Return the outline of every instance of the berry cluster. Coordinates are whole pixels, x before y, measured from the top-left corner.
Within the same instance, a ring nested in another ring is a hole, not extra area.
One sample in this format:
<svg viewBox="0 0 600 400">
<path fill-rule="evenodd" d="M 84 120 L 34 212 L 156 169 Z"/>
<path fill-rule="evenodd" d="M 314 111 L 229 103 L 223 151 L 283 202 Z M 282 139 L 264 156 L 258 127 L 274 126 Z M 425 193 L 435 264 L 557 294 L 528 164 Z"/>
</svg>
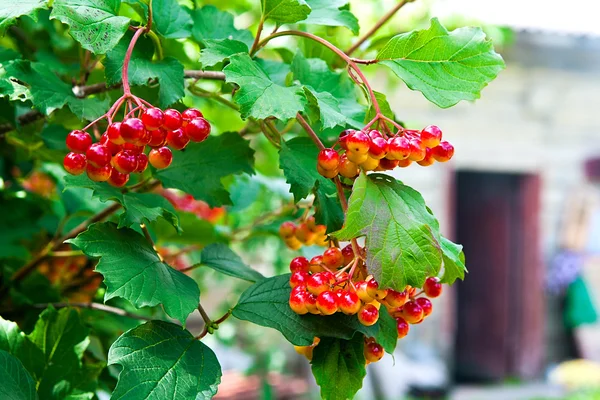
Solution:
<svg viewBox="0 0 600 400">
<path fill-rule="evenodd" d="M 365 326 L 375 325 L 379 318 L 379 310 L 382 304 L 396 320 L 398 336 L 399 340 L 408 334 L 410 324 L 420 324 L 432 311 L 432 302 L 428 299 L 438 297 L 442 291 L 442 285 L 437 277 L 428 277 L 419 293 L 416 288 L 408 286 L 401 292 L 391 289 L 380 288 L 378 282 L 367 273 L 362 254 L 355 255 L 352 244 L 341 249 L 333 246 L 326 249 L 322 255 L 313 257 L 310 261 L 304 257 L 295 257 L 290 264 L 291 275 L 290 280 L 291 291 L 289 301 L 290 308 L 296 313 L 301 315 L 309 313 L 320 315 L 331 315 L 337 312 L 341 312 L 347 315 L 357 315 L 358 321 Z M 367 338 L 365 345 L 365 356 L 368 362 L 378 361 L 383 355 L 383 349 L 373 338 Z M 364 253 L 364 250 L 355 245 L 359 252 Z"/>
<path fill-rule="evenodd" d="M 377 130 L 364 131 L 346 130 L 341 133 L 337 142 L 344 151 L 341 155 L 335 148 L 322 149 L 318 156 L 317 169 L 320 174 L 327 178 L 333 178 L 339 175 L 351 179 L 357 177 L 360 171 L 359 167 L 366 171 L 378 171 L 391 170 L 397 167 L 406 167 L 414 161 L 423 166 L 432 165 L 435 161 L 445 162 L 451 159 L 454 153 L 454 148 L 448 141 L 442 141 L 442 132 L 437 126 L 431 125 L 420 131 L 405 129 L 389 138 Z"/>
<path fill-rule="evenodd" d="M 279 231 L 280 236 L 288 247 L 293 250 L 298 250 L 304 245 L 311 246 L 309 245 L 327 246 L 329 242 L 326 233 L 326 225 L 316 225 L 314 216 L 312 216 L 297 225 L 291 221 L 287 221 L 281 224 Z"/>
<path fill-rule="evenodd" d="M 66 171 L 74 175 L 79 175 L 86 171 L 89 178 L 95 181 L 106 181 L 116 187 L 122 187 L 128 182 L 130 173 L 142 173 L 149 164 L 158 169 L 168 168 L 172 161 L 171 149 L 183 150 L 190 141 L 201 142 L 207 138 L 211 130 L 210 124 L 199 110 L 191 108 L 181 113 L 174 109 L 163 110 L 154 107 L 146 108 L 139 107 L 137 117 L 126 116 L 123 121 L 110 123 L 98 143 L 93 143 L 92 136 L 83 130 L 75 130 L 69 133 L 65 142 L 71 152 L 65 156 L 63 164 Z M 147 146 L 151 148 L 148 154 L 144 153 Z"/>
</svg>

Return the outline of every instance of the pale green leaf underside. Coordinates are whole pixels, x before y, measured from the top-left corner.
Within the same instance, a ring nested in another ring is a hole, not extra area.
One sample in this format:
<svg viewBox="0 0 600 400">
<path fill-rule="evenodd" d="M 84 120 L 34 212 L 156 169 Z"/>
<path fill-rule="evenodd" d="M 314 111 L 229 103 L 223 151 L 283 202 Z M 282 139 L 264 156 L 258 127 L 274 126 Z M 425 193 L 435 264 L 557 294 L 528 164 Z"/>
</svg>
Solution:
<svg viewBox="0 0 600 400">
<path fill-rule="evenodd" d="M 0 35 L 3 35 L 8 27 L 16 22 L 17 18 L 27 15 L 37 21 L 37 12 L 38 10 L 47 8 L 47 0 L 7 0 L 2 2 L 0 9 Z"/>
<path fill-rule="evenodd" d="M 311 11 L 310 7 L 305 0 L 261 0 L 263 20 L 274 20 L 277 24 L 292 23 L 305 20 Z"/>
<path fill-rule="evenodd" d="M 359 27 L 358 20 L 349 10 L 339 9 L 349 3 L 349 0 L 305 0 L 311 9 L 311 11 L 306 20 L 300 21 L 303 23 L 316 25 L 333 26 L 340 26 L 348 28 L 355 36 L 359 31 Z"/>
<path fill-rule="evenodd" d="M 494 51 L 491 40 L 485 38 L 485 34 L 480 28 L 466 27 L 449 32 L 434 17 L 429 28 L 425 30 L 413 31 L 395 36 L 383 47 L 377 56 L 377 60 L 388 67 L 405 82 L 410 89 L 421 91 L 428 100 L 443 108 L 451 107 L 462 100 L 474 100 L 480 97 L 480 91 L 505 67 L 502 57 Z"/>
</svg>

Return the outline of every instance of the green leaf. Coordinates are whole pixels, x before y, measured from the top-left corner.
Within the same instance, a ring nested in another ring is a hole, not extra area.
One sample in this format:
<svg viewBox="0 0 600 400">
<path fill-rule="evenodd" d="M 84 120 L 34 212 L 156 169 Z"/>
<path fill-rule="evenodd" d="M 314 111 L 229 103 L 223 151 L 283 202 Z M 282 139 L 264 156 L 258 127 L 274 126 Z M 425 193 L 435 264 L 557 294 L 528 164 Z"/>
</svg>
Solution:
<svg viewBox="0 0 600 400">
<path fill-rule="evenodd" d="M 148 39 L 140 38 L 133 51 L 129 68 L 129 79 L 131 85 L 147 85 L 154 80 L 158 78 L 159 88 L 159 106 L 164 108 L 180 100 L 184 95 L 184 72 L 183 65 L 173 57 L 167 57 L 160 61 L 153 62 L 152 59 L 154 52 L 153 43 Z M 132 34 L 127 34 L 114 49 L 107 54 L 104 62 L 107 85 L 113 85 L 121 82 L 121 76 L 124 57 Z"/>
<path fill-rule="evenodd" d="M 166 312 L 172 317 L 184 323 L 188 315 L 196 309 L 199 299 L 199 288 L 195 281 L 189 277 L 161 261 L 152 247 L 144 237 L 133 230 L 128 228 L 118 229 L 116 224 L 110 222 L 93 224 L 87 230 L 68 242 L 80 248 L 87 256 L 101 258 L 95 270 L 102 274 L 107 288 L 105 296 L 105 302 L 115 297 L 120 297 L 129 301 L 137 308 L 162 304 Z"/>
<path fill-rule="evenodd" d="M 292 23 L 304 20 L 311 12 L 310 6 L 303 0 L 261 0 L 262 14 L 262 19 L 266 20 L 270 19 L 274 21 L 279 25 L 287 23 Z"/>
<path fill-rule="evenodd" d="M 233 311 L 232 316 L 242 320 L 246 320 L 258 325 L 275 329 L 281 332 L 288 341 L 295 345 L 302 346 L 311 345 L 315 336 L 320 338 L 327 337 L 334 337 L 344 339 L 351 339 L 357 331 L 369 337 L 376 337 L 379 327 L 378 323 L 368 328 L 361 324 L 355 315 L 350 316 L 337 313 L 326 318 L 318 315 L 299 315 L 292 311 L 289 305 L 289 298 L 291 290 L 289 283 L 290 273 L 261 280 L 244 291 Z"/>
<path fill-rule="evenodd" d="M 47 9 L 47 0 L 29 0 L 9 1 L 11 0 L 2 2 L 2 7 L 0 7 L 0 36 L 3 36 L 9 26 L 13 25 L 19 17 L 26 15 L 30 17 L 35 21 L 37 21 L 37 12 L 41 9 Z"/>
<path fill-rule="evenodd" d="M 340 240 L 348 240 L 360 236 L 366 236 L 367 261 L 368 271 L 372 274 L 382 287 L 388 287 L 402 292 L 406 285 L 421 287 L 427 277 L 437 275 L 442 265 L 441 237 L 438 222 L 430 212 L 420 194 L 415 190 L 384 174 L 361 175 L 355 181 L 344 226 L 340 231 L 330 234 Z"/>
<path fill-rule="evenodd" d="M 465 273 L 467 270 L 465 264 L 465 256 L 462 250 L 462 245 L 457 244 L 442 236 L 441 241 L 443 255 L 444 267 L 444 271 L 441 282 L 451 285 L 457 279 L 464 280 Z"/>
<path fill-rule="evenodd" d="M 348 28 L 353 34 L 357 35 L 359 32 L 359 27 L 358 20 L 350 11 L 341 8 L 348 4 L 350 0 L 306 0 L 306 1 L 312 10 L 307 19 L 302 21 L 302 23 L 317 25 L 332 26 L 340 26 Z"/>
<path fill-rule="evenodd" d="M 385 94 L 375 91 L 374 90 L 375 97 L 380 107 L 381 113 L 385 116 L 389 118 L 394 119 L 394 114 L 388 101 Z M 376 116 L 376 112 L 372 104 L 369 107 L 365 116 L 364 122 L 367 123 L 372 120 Z"/>
<path fill-rule="evenodd" d="M 184 152 L 174 152 L 173 161 L 169 168 L 156 171 L 155 176 L 160 179 L 165 187 L 178 189 L 190 194 L 195 198 L 206 202 L 213 207 L 231 203 L 228 193 L 221 182 L 221 178 L 242 173 L 253 174 L 253 163 L 254 151 L 249 147 L 249 143 L 235 132 L 228 132 L 218 136 L 211 136 L 201 143 L 189 145 Z"/>
<path fill-rule="evenodd" d="M 339 202 L 335 185 L 328 179 L 321 176 L 316 169 L 316 162 L 319 150 L 309 138 L 299 137 L 282 143 L 280 151 L 280 167 L 284 173 L 286 180 L 290 185 L 290 191 L 294 196 L 296 203 L 306 197 L 314 190 L 316 198 L 317 211 L 315 215 L 317 223 L 326 225 L 330 231 L 339 229 L 343 223 L 344 215 Z"/>
<path fill-rule="evenodd" d="M 317 383 L 321 388 L 321 398 L 324 400 L 346 400 L 353 399 L 355 395 L 362 386 L 363 380 L 366 374 L 364 351 L 364 339 L 362 335 L 355 335 L 352 339 L 346 340 L 334 338 L 322 338 L 318 345 L 313 349 L 313 357 L 311 363 L 313 374 Z"/>
<path fill-rule="evenodd" d="M 258 63 L 252 60 L 248 54 L 237 54 L 230 57 L 230 64 L 224 68 L 227 83 L 237 83 L 240 87 L 234 95 L 234 100 L 240 107 L 242 118 L 252 117 L 258 119 L 264 119 L 272 116 L 280 120 L 285 121 L 295 117 L 298 112 L 303 110 L 306 100 L 301 87 L 286 87 L 275 83 Z"/>
<path fill-rule="evenodd" d="M 203 343 L 195 338 L 190 332 L 174 324 L 160 321 L 151 321 L 122 334 L 110 347 L 108 355 L 108 365 L 120 365 L 122 369 L 119 375 L 117 385 L 112 395 L 111 399 L 152 400 L 168 400 L 210 399 L 216 394 L 221 378 L 221 368 L 213 351 Z"/>
<path fill-rule="evenodd" d="M 152 7 L 153 23 L 152 27 L 158 34 L 165 38 L 186 38 L 191 36 L 191 30 L 193 22 L 188 12 L 175 0 L 153 0 L 151 3 Z"/>
<path fill-rule="evenodd" d="M 229 58 L 233 55 L 241 53 L 248 53 L 249 49 L 245 43 L 236 40 L 228 39 L 209 39 L 204 41 L 206 47 L 201 50 L 201 54 L 200 61 L 204 67 L 213 66 Z"/>
<path fill-rule="evenodd" d="M 120 0 L 55 0 L 50 18 L 58 20 L 70 26 L 70 33 L 72 37 L 80 43 L 82 47 L 96 54 L 105 54 L 117 45 L 127 30 L 129 23 L 129 18 L 118 16 L 118 12 L 120 5 Z"/>
<path fill-rule="evenodd" d="M 397 344 L 398 340 L 398 336 L 397 323 L 394 317 L 392 317 L 385 307 L 380 307 L 379 312 L 379 320 L 378 318 L 380 328 L 378 334 L 375 338 L 378 343 L 382 345 L 386 352 L 393 354 Z"/>
<path fill-rule="evenodd" d="M 33 400 L 38 398 L 34 381 L 21 362 L 15 357 L 5 351 L 0 350 L 0 382 L 3 382 L 0 386 L 0 397 L 4 400 Z"/>
<path fill-rule="evenodd" d="M 334 96 L 327 92 L 317 92 L 313 89 L 306 87 L 306 92 L 309 104 L 318 107 L 321 124 L 321 130 L 331 128 L 338 126 L 345 126 L 347 122 L 347 118 L 341 111 L 339 107 L 339 101 Z"/>
<path fill-rule="evenodd" d="M 224 274 L 228 275 L 254 283 L 264 278 L 264 276 L 244 263 L 240 257 L 230 249 L 227 245 L 219 243 L 214 243 L 203 248 L 200 254 L 201 260 L 199 264 L 204 265 Z"/>
<path fill-rule="evenodd" d="M 227 39 L 244 43 L 248 48 L 252 45 L 254 38 L 250 31 L 246 29 L 236 29 L 234 25 L 234 19 L 233 15 L 225 11 L 221 11 L 214 6 L 210 5 L 206 5 L 201 8 L 194 11 L 192 15 L 194 22 L 192 33 L 194 40 L 206 45 L 206 41 L 211 39 L 216 40 Z"/>
<path fill-rule="evenodd" d="M 421 91 L 427 99 L 442 108 L 448 108 L 463 100 L 474 100 L 480 97 L 480 92 L 488 83 L 492 81 L 505 66 L 501 56 L 494 51 L 491 40 L 485 38 L 485 34 L 480 28 L 466 27 L 449 32 L 434 18 L 429 29 L 409 32 L 395 36 L 383 47 L 377 56 L 377 60 L 388 67 L 405 82 L 410 89 Z"/>
</svg>

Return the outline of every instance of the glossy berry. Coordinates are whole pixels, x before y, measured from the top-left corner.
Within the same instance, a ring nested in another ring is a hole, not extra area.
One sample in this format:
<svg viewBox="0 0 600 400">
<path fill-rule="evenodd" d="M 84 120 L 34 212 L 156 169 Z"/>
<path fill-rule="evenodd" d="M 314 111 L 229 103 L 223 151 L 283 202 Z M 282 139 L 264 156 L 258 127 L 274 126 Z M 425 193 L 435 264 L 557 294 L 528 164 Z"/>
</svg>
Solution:
<svg viewBox="0 0 600 400">
<path fill-rule="evenodd" d="M 300 315 L 308 313 L 307 303 L 308 293 L 305 291 L 292 291 L 290 295 L 289 302 L 290 307 L 295 313 Z"/>
<path fill-rule="evenodd" d="M 372 171 L 376 169 L 379 166 L 380 160 L 372 157 L 368 155 L 366 160 L 361 164 L 360 165 L 361 168 L 367 171 Z"/>
<path fill-rule="evenodd" d="M 354 152 L 349 150 L 346 154 L 348 160 L 358 165 L 359 165 L 367 161 L 368 157 L 368 153 L 360 153 Z"/>
<path fill-rule="evenodd" d="M 121 123 L 120 129 L 120 133 L 124 141 L 128 143 L 137 143 L 145 137 L 146 131 L 143 123 L 141 119 L 137 118 L 129 118 Z"/>
<path fill-rule="evenodd" d="M 398 339 L 400 339 L 406 337 L 409 331 L 410 327 L 408 323 L 402 318 L 401 317 L 397 317 L 396 319 L 396 323 L 398 335 Z"/>
<path fill-rule="evenodd" d="M 408 159 L 404 159 L 406 160 L 399 160 L 398 163 L 398 167 L 403 168 L 405 168 L 411 165 L 412 164 L 412 160 Z"/>
<path fill-rule="evenodd" d="M 380 360 L 384 355 L 384 350 L 382 346 L 378 343 L 374 342 L 370 342 L 365 344 L 364 350 L 364 354 L 366 361 L 371 362 L 376 362 Z"/>
<path fill-rule="evenodd" d="M 349 160 L 346 154 L 340 155 L 340 160 L 338 170 L 339 174 L 347 178 L 351 179 L 356 177 L 359 173 L 359 169 L 357 164 Z"/>
<path fill-rule="evenodd" d="M 116 144 L 112 142 L 108 139 L 108 135 L 105 133 L 101 138 L 100 143 L 107 147 L 111 155 L 113 156 L 115 155 L 123 149 L 123 146 L 121 145 Z"/>
<path fill-rule="evenodd" d="M 409 143 L 410 151 L 409 159 L 416 162 L 420 161 L 424 159 L 426 155 L 426 149 L 423 145 L 422 147 L 422 142 L 417 138 L 411 138 L 413 139 L 409 139 Z"/>
<path fill-rule="evenodd" d="M 182 121 L 183 121 L 181 113 L 177 110 L 173 109 L 168 109 L 164 111 L 164 118 L 163 127 L 169 130 L 174 130 L 179 129 L 182 125 Z"/>
<path fill-rule="evenodd" d="M 314 314 L 320 314 L 320 312 L 318 308 L 317 307 L 317 296 L 311 293 L 305 292 L 306 293 L 305 300 L 305 304 L 309 313 Z"/>
<path fill-rule="evenodd" d="M 370 279 L 372 280 L 367 281 L 367 291 L 371 297 L 372 297 L 378 300 L 382 300 L 383 299 L 387 296 L 388 290 L 379 288 L 379 284 L 374 279 Z"/>
<path fill-rule="evenodd" d="M 428 166 L 432 165 L 435 161 L 434 157 L 433 156 L 432 149 L 430 148 L 426 148 L 425 152 L 425 156 L 423 159 L 423 160 L 417 162 L 419 165 L 424 166 Z"/>
<path fill-rule="evenodd" d="M 184 128 L 185 134 L 189 137 L 191 141 L 197 142 L 201 142 L 205 140 L 209 136 L 211 129 L 209 122 L 205 119 L 201 117 L 191 119 Z"/>
<path fill-rule="evenodd" d="M 166 145 L 166 140 L 168 132 L 168 131 L 163 128 L 162 128 L 154 130 L 150 131 L 149 130 L 150 135 L 150 139 L 148 143 L 147 143 L 150 147 L 155 148 L 161 147 Z"/>
<path fill-rule="evenodd" d="M 385 158 L 384 158 L 380 160 L 378 169 L 379 168 L 383 170 L 392 170 L 397 167 L 400 161 L 398 160 L 392 160 Z"/>
<path fill-rule="evenodd" d="M 423 319 L 424 315 L 424 311 L 420 305 L 413 301 L 409 301 L 402 307 L 401 314 L 402 316 L 408 323 L 413 324 L 419 323 Z"/>
<path fill-rule="evenodd" d="M 403 306 L 409 299 L 408 295 L 405 291 L 401 292 L 396 291 L 390 289 L 384 299 L 386 304 L 390 307 L 395 308 Z"/>
<path fill-rule="evenodd" d="M 290 271 L 293 273 L 299 271 L 308 272 L 309 270 L 309 262 L 307 258 L 303 257 L 300 256 L 293 259 L 290 263 Z"/>
<path fill-rule="evenodd" d="M 383 136 L 380 131 L 376 130 L 370 130 L 368 133 L 368 135 L 370 138 L 372 140 L 376 138 L 383 138 Z"/>
<path fill-rule="evenodd" d="M 433 156 L 437 162 L 447 162 L 453 157 L 454 153 L 454 146 L 446 141 L 442 141 L 440 144 L 432 149 Z"/>
<path fill-rule="evenodd" d="M 338 168 L 340 160 L 339 154 L 334 150 L 330 148 L 327 148 L 320 151 L 317 158 L 318 164 L 322 169 L 327 170 L 334 170 Z"/>
<path fill-rule="evenodd" d="M 294 236 L 296 228 L 296 226 L 293 222 L 289 221 L 286 221 L 281 224 L 279 229 L 279 233 L 282 238 L 290 238 Z"/>
<path fill-rule="evenodd" d="M 329 170 L 323 169 L 320 164 L 317 164 L 317 170 L 319 174 L 326 178 L 330 179 L 334 178 L 338 175 L 338 171 L 337 169 Z"/>
<path fill-rule="evenodd" d="M 182 150 L 189 144 L 190 138 L 184 133 L 182 129 L 176 129 L 168 132 L 166 137 L 167 145 L 173 149 L 178 150 Z"/>
<path fill-rule="evenodd" d="M 346 245 L 342 250 L 343 259 L 344 257 L 343 264 L 347 265 L 354 260 L 354 251 L 351 244 Z"/>
<path fill-rule="evenodd" d="M 406 137 L 402 136 L 398 136 L 393 138 L 389 141 L 389 145 L 388 158 L 395 160 L 402 160 L 406 159 L 410 156 L 411 152 L 411 147 L 409 141 Z"/>
<path fill-rule="evenodd" d="M 378 137 L 371 137 L 371 140 L 369 150 L 369 156 L 376 159 L 380 159 L 384 158 L 387 154 L 389 150 L 389 146 L 387 140 L 380 136 Z"/>
<path fill-rule="evenodd" d="M 148 158 L 146 154 L 145 153 L 141 153 L 137 155 L 138 166 L 134 172 L 136 173 L 140 173 L 144 172 L 147 168 L 148 164 Z"/>
<path fill-rule="evenodd" d="M 91 136 L 87 133 L 83 131 L 79 130 L 74 130 L 69 133 L 66 138 L 66 142 L 67 148 L 73 152 L 78 153 L 85 153 L 89 149 L 92 144 L 92 140 Z"/>
<path fill-rule="evenodd" d="M 306 286 L 306 283 L 310 276 L 307 272 L 303 271 L 297 271 L 293 273 L 292 274 L 290 278 L 290 285 L 293 289 L 294 288 L 298 286 Z"/>
<path fill-rule="evenodd" d="M 325 270 L 322 266 L 322 256 L 319 255 L 312 258 L 311 259 L 309 263 L 309 269 L 311 273 L 323 272 Z"/>
<path fill-rule="evenodd" d="M 425 317 L 429 316 L 432 312 L 433 308 L 432 302 L 427 298 L 423 297 L 420 297 L 414 300 L 423 309 L 424 317 Z"/>
<path fill-rule="evenodd" d="M 121 122 L 114 122 L 108 126 L 107 131 L 106 133 L 109 141 L 115 144 L 120 145 L 124 144 L 126 142 L 125 141 L 122 137 L 120 132 Z"/>
<path fill-rule="evenodd" d="M 111 160 L 111 153 L 107 147 L 99 143 L 94 143 L 86 152 L 86 157 L 88 164 L 98 168 L 103 167 L 109 164 Z"/>
<path fill-rule="evenodd" d="M 355 283 L 356 292 L 358 296 L 363 302 L 368 303 L 369 303 L 375 300 L 374 297 L 370 295 L 368 290 L 367 289 L 367 285 L 368 285 L 366 281 L 360 281 Z M 371 292 L 374 294 L 374 291 Z"/>
<path fill-rule="evenodd" d="M 96 167 L 92 165 L 88 164 L 86 170 L 88 177 L 92 180 L 98 182 L 102 182 L 106 181 L 111 177 L 112 167 L 108 164 L 102 167 Z"/>
<path fill-rule="evenodd" d="M 153 108 L 149 108 L 143 111 L 141 118 L 145 128 L 148 130 L 155 130 L 163 126 L 164 120 L 164 115 L 161 109 L 154 107 Z"/>
<path fill-rule="evenodd" d="M 198 110 L 194 108 L 189 108 L 191 109 L 187 109 L 181 114 L 182 116 L 182 120 L 185 122 L 184 125 L 188 123 L 190 121 L 195 118 L 203 118 L 203 113 Z"/>
<path fill-rule="evenodd" d="M 428 277 L 425 282 L 423 286 L 423 290 L 427 296 L 431 298 L 435 298 L 440 296 L 442 292 L 442 285 L 440 282 L 439 278 L 435 277 Z"/>
<path fill-rule="evenodd" d="M 141 146 L 136 144 L 130 143 L 126 143 L 122 145 L 123 150 L 128 150 L 134 153 L 135 154 L 140 154 L 144 151 L 145 147 L 146 146 Z"/>
<path fill-rule="evenodd" d="M 320 293 L 317 297 L 316 301 L 316 305 L 319 311 L 324 315 L 331 315 L 338 311 L 337 296 L 331 291 L 325 291 Z"/>
<path fill-rule="evenodd" d="M 338 142 L 340 145 L 344 150 L 348 150 L 347 145 L 347 138 L 356 131 L 352 129 L 346 129 L 339 134 Z"/>
<path fill-rule="evenodd" d="M 162 169 L 166 168 L 171 164 L 173 156 L 171 150 L 167 147 L 162 147 L 151 150 L 148 156 L 149 162 L 154 168 L 158 169 Z"/>
<path fill-rule="evenodd" d="M 79 175 L 83 173 L 85 169 L 86 165 L 86 159 L 85 155 L 78 153 L 71 152 L 64 157 L 63 164 L 64 167 L 67 172 L 73 175 Z"/>
<path fill-rule="evenodd" d="M 331 247 L 324 251 L 323 256 L 323 262 L 326 267 L 330 269 L 336 269 L 341 266 L 342 266 L 344 259 L 342 252 L 339 248 L 335 247 Z"/>
<path fill-rule="evenodd" d="M 113 168 L 110 175 L 109 179 L 107 181 L 109 184 L 115 187 L 122 187 L 128 182 L 129 178 L 129 174 L 124 174 L 120 172 Z"/>
<path fill-rule="evenodd" d="M 366 304 L 361 307 L 358 313 L 358 319 L 361 324 L 368 326 L 374 325 L 377 321 L 379 317 L 379 311 L 374 305 L 370 304 Z"/>
<path fill-rule="evenodd" d="M 295 237 L 301 242 L 307 245 L 311 245 L 317 237 L 316 233 L 311 230 L 306 222 L 304 222 L 299 224 L 296 228 L 295 233 Z"/>
<path fill-rule="evenodd" d="M 321 273 L 323 276 L 323 277 L 327 283 L 331 286 L 335 284 L 336 283 L 336 279 L 335 274 L 329 271 L 324 271 Z"/>
<path fill-rule="evenodd" d="M 128 174 L 133 172 L 137 169 L 138 165 L 138 158 L 136 154 L 129 150 L 122 150 L 113 157 L 112 163 L 114 168 L 119 172 L 124 174 Z"/>
<path fill-rule="evenodd" d="M 359 311 L 362 304 L 358 296 L 355 292 L 345 291 L 345 290 L 340 293 L 338 300 L 338 306 L 339 310 L 345 314 L 350 315 L 356 314 Z"/>
<path fill-rule="evenodd" d="M 370 145 L 370 139 L 368 135 L 361 131 L 357 131 L 347 137 L 346 144 L 349 151 L 353 153 L 365 154 L 369 151 Z"/>
<path fill-rule="evenodd" d="M 145 146 L 149 144 L 152 139 L 152 131 L 145 129 L 143 135 L 138 141 L 134 142 L 134 144 L 142 146 Z"/>
<path fill-rule="evenodd" d="M 440 144 L 442 137 L 442 132 L 438 126 L 431 125 L 426 127 L 421 131 L 420 136 L 421 140 L 426 147 L 432 148 Z"/>
<path fill-rule="evenodd" d="M 307 281 L 306 286 L 308 291 L 313 294 L 318 295 L 330 289 L 330 286 L 328 277 L 324 276 L 322 272 L 312 274 Z"/>
</svg>

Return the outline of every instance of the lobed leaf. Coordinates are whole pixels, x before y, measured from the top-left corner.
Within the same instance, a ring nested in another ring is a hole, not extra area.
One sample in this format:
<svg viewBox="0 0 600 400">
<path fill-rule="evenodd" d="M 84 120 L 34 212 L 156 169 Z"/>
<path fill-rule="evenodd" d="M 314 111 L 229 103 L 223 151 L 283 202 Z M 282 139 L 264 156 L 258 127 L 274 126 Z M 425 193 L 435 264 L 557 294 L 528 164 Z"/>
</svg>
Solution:
<svg viewBox="0 0 600 400">
<path fill-rule="evenodd" d="M 312 10 L 305 0 L 261 0 L 262 16 L 262 20 L 273 20 L 279 25 L 287 23 L 292 23 L 305 20 Z"/>
<path fill-rule="evenodd" d="M 200 260 L 199 264 L 204 265 L 224 274 L 228 275 L 254 283 L 264 278 L 264 276 L 244 263 L 241 258 L 226 245 L 221 243 L 214 243 L 203 248 L 200 254 Z"/>
<path fill-rule="evenodd" d="M 153 23 L 152 27 L 160 35 L 165 38 L 177 39 L 178 38 L 186 38 L 190 36 L 193 23 L 192 19 L 188 11 L 177 2 L 177 0 L 154 0 L 151 2 L 152 8 Z"/>
<path fill-rule="evenodd" d="M 349 0 L 305 0 L 311 9 L 311 11 L 307 19 L 303 20 L 302 23 L 317 25 L 346 27 L 356 36 L 359 32 L 359 27 L 358 20 L 351 12 L 344 8 L 349 2 Z"/>
<path fill-rule="evenodd" d="M 201 8 L 196 10 L 191 14 L 194 21 L 192 32 L 193 38 L 197 41 L 205 45 L 208 40 L 222 40 L 226 39 L 243 43 L 249 48 L 252 44 L 254 39 L 252 33 L 246 29 L 237 29 L 234 25 L 234 16 L 228 12 L 222 11 L 211 5 L 206 5 Z"/>
<path fill-rule="evenodd" d="M 6 31 L 11 25 L 15 24 L 18 18 L 25 15 L 30 17 L 35 21 L 37 21 L 37 12 L 42 9 L 46 9 L 48 1 L 46 0 L 21 0 L 17 1 L 5 1 L 0 8 L 0 35 L 4 35 Z"/>
<path fill-rule="evenodd" d="M 248 53 L 249 49 L 245 43 L 236 40 L 228 39 L 208 39 L 204 41 L 206 47 L 201 50 L 201 54 L 200 61 L 204 67 L 213 66 L 227 59 L 236 54 L 244 53 Z"/>
<path fill-rule="evenodd" d="M 375 338 L 378 343 L 381 344 L 385 351 L 389 353 L 389 354 L 393 354 L 397 344 L 398 340 L 398 336 L 397 323 L 396 321 L 387 310 L 386 307 L 380 307 L 379 312 L 379 324 L 380 328 L 378 334 Z"/>
</svg>

